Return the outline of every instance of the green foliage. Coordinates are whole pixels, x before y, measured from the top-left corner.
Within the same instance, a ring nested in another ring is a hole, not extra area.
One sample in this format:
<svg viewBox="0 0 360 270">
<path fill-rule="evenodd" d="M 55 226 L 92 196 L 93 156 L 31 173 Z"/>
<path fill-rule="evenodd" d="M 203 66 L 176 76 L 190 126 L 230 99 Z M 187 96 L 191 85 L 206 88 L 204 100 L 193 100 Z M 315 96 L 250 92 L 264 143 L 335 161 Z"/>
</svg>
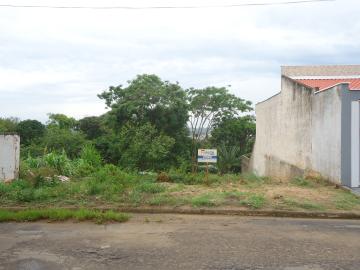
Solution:
<svg viewBox="0 0 360 270">
<path fill-rule="evenodd" d="M 282 201 L 284 202 L 286 206 L 293 208 L 298 208 L 308 210 L 319 210 L 317 211 L 323 210 L 326 208 L 320 204 L 304 199 L 305 200 L 300 201 L 296 199 L 288 198 L 286 198 Z"/>
<path fill-rule="evenodd" d="M 311 188 L 315 186 L 315 184 L 311 181 L 308 179 L 301 177 L 296 177 L 292 179 L 291 179 L 290 183 L 296 186 L 302 187 L 306 187 Z"/>
<path fill-rule="evenodd" d="M 80 153 L 80 159 L 84 160 L 83 161 L 91 166 L 96 168 L 101 166 L 102 162 L 101 156 L 100 154 L 93 145 L 89 144 L 85 144 Z"/>
<path fill-rule="evenodd" d="M 247 192 L 232 191 L 230 192 L 224 192 L 224 194 L 225 198 L 231 201 L 235 200 L 240 205 L 255 209 L 263 208 L 266 203 L 266 199 L 263 194 L 259 194 Z"/>
<path fill-rule="evenodd" d="M 191 201 L 192 206 L 197 207 L 214 207 L 220 204 L 224 201 L 223 196 L 220 195 L 222 194 L 214 193 L 206 193 L 208 194 L 203 194 L 192 198 Z"/>
<path fill-rule="evenodd" d="M 211 134 L 211 141 L 214 146 L 220 146 L 225 145 L 225 147 L 230 147 L 235 146 L 239 148 L 237 156 L 240 156 L 252 152 L 253 145 L 255 140 L 256 125 L 254 116 L 248 115 L 247 116 L 243 116 L 223 119 L 215 125 L 214 129 Z"/>
<path fill-rule="evenodd" d="M 12 185 L 8 185 L 1 183 L 0 184 L 0 197 L 6 197 L 10 200 L 17 202 L 29 202 L 33 200 L 34 196 L 33 191 L 34 193 L 34 191 L 30 182 L 22 180 L 17 180 L 10 184 Z"/>
<path fill-rule="evenodd" d="M 81 151 L 83 147 L 87 142 L 83 134 L 77 131 L 70 130 L 66 129 L 62 129 L 58 127 L 52 127 L 47 129 L 46 135 L 44 136 L 42 144 L 47 151 L 55 151 L 61 153 L 64 149 L 69 157 L 73 158 L 78 156 Z"/>
<path fill-rule="evenodd" d="M 143 182 L 141 183 L 135 187 L 136 190 L 143 193 L 161 193 L 165 191 L 166 190 L 165 186 L 162 185 L 157 183 L 149 182 Z"/>
<path fill-rule="evenodd" d="M 237 115 L 242 112 L 246 112 L 252 110 L 250 101 L 246 101 L 231 94 L 230 94 L 228 89 L 224 87 L 219 88 L 215 87 L 208 87 L 203 89 L 197 89 L 191 88 L 187 90 L 187 95 L 189 102 L 191 115 L 195 118 L 206 119 L 210 122 L 208 123 L 196 125 L 194 123 L 193 127 L 198 127 L 202 128 L 207 124 L 207 128 L 211 128 L 225 118 L 231 118 Z"/>
<path fill-rule="evenodd" d="M 357 196 L 351 193 L 346 191 L 342 191 L 342 192 L 338 194 L 334 200 L 335 205 L 337 209 L 344 210 L 351 210 L 355 207 L 360 205 L 360 198 Z"/>
<path fill-rule="evenodd" d="M 190 141 L 186 124 L 188 119 L 188 108 L 185 91 L 178 84 L 171 83 L 167 81 L 163 81 L 156 75 L 138 75 L 134 80 L 128 81 L 128 87 L 123 87 L 122 85 L 115 87 L 110 87 L 108 91 L 104 92 L 98 96 L 104 100 L 107 106 L 111 109 L 104 118 L 106 123 L 112 130 L 113 134 L 104 134 L 104 138 L 99 137 L 96 144 L 100 151 L 105 154 L 104 158 L 116 164 L 121 158 L 120 153 L 122 146 L 115 143 L 119 133 L 123 133 L 126 126 L 131 129 L 138 129 L 142 126 L 152 126 L 151 131 L 155 131 L 156 135 L 160 140 L 165 139 L 166 144 L 171 142 L 171 151 L 166 154 L 166 164 L 162 165 L 157 164 L 155 169 L 168 167 L 168 164 L 178 164 L 178 160 L 182 158 L 188 158 L 190 154 Z M 131 162 L 130 168 L 137 167 L 136 162 Z M 158 154 L 159 146 L 156 151 L 149 154 L 154 156 Z M 163 150 L 160 150 L 160 159 L 162 154 Z"/>
<path fill-rule="evenodd" d="M 266 201 L 265 197 L 263 195 L 259 194 L 252 194 L 249 196 L 244 200 L 240 201 L 240 204 L 243 205 L 256 209 L 262 208 L 265 205 Z"/>
<path fill-rule="evenodd" d="M 0 133 L 15 132 L 17 131 L 17 126 L 19 122 L 19 119 L 17 118 L 11 117 L 9 118 L 0 118 Z"/>
<path fill-rule="evenodd" d="M 36 120 L 26 120 L 19 122 L 17 126 L 17 131 L 21 138 L 21 142 L 25 145 L 29 145 L 32 141 L 36 141 L 38 142 L 44 136 L 45 132 L 45 126 L 40 122 Z"/>
<path fill-rule="evenodd" d="M 98 117 L 92 116 L 94 117 L 86 117 L 82 119 L 79 120 L 79 128 L 85 135 L 87 139 L 92 140 L 93 140 L 105 134 L 105 128 L 103 122 L 102 117 Z"/>
<path fill-rule="evenodd" d="M 45 177 L 52 177 L 56 174 L 70 176 L 74 175 L 79 176 L 85 176 L 95 172 L 95 170 L 101 166 L 102 162 L 101 157 L 97 150 L 93 146 L 88 144 L 81 149 L 80 156 L 78 159 L 69 159 L 64 149 L 61 153 L 53 152 L 48 153 L 40 157 L 35 157 L 35 158 L 30 155 L 22 161 L 22 167 L 20 175 L 24 178 L 34 180 L 34 178 L 36 182 L 36 177 L 44 178 Z M 29 172 L 31 172 L 31 176 L 29 178 Z M 53 168 L 55 171 L 48 170 Z"/>
<path fill-rule="evenodd" d="M 124 167 L 142 171 L 151 169 L 160 170 L 168 166 L 167 163 L 171 150 L 174 144 L 174 139 L 168 136 L 162 134 L 158 135 L 156 128 L 148 123 L 140 126 L 136 126 L 126 125 L 121 131 L 119 135 L 121 156 L 119 164 Z"/>
<path fill-rule="evenodd" d="M 71 161 L 67 156 L 64 150 L 61 154 L 58 154 L 54 152 L 52 152 L 43 156 L 42 161 L 44 166 L 48 166 L 48 167 L 56 169 L 59 174 L 68 176 L 72 174 L 72 166 Z"/>
<path fill-rule="evenodd" d="M 147 203 L 150 205 L 155 206 L 161 206 L 165 205 L 178 206 L 185 204 L 185 200 L 178 198 L 173 197 L 167 194 L 159 194 L 150 199 Z"/>
<path fill-rule="evenodd" d="M 192 185 L 199 184 L 203 183 L 203 178 L 204 178 L 203 174 L 194 174 L 178 172 L 174 171 L 170 171 L 168 175 L 170 182 L 185 184 Z"/>
<path fill-rule="evenodd" d="M 136 171 L 156 171 L 167 170 L 171 168 L 180 168 L 181 174 L 191 172 L 191 165 L 195 164 L 195 156 L 197 147 L 215 147 L 224 144 L 223 156 L 220 162 L 220 166 L 222 173 L 235 170 L 239 162 L 235 161 L 241 153 L 251 147 L 253 137 L 254 117 L 239 117 L 244 113 L 252 110 L 251 103 L 231 94 L 227 88 L 207 87 L 203 89 L 189 89 L 184 91 L 179 84 L 161 80 L 157 75 L 142 74 L 127 82 L 126 86 L 112 86 L 106 91 L 99 95 L 110 109 L 106 114 L 99 116 L 85 117 L 79 121 L 63 114 L 50 113 L 46 126 L 35 120 L 27 120 L 23 121 L 13 118 L 0 119 L 0 132 L 10 132 L 19 131 L 22 143 L 21 150 L 23 156 L 27 157 L 22 174 L 34 182 L 39 182 L 43 178 L 47 177 L 40 169 L 48 168 L 55 169 L 57 173 L 79 177 L 88 176 L 95 173 L 103 163 L 110 163 L 118 165 L 125 170 Z M 181 175 L 174 181 L 180 181 L 188 183 L 202 183 L 202 177 L 186 175 Z M 190 116 L 191 132 L 191 137 L 187 125 Z M 37 177 L 31 177 L 26 173 L 30 170 Z M 209 139 L 210 132 L 215 128 L 213 138 Z M 198 171 L 202 172 L 202 167 L 198 166 Z M 213 173 L 217 172 L 214 167 Z"/>
<path fill-rule="evenodd" d="M 63 114 L 55 114 L 51 113 L 47 116 L 49 116 L 48 126 L 51 127 L 59 128 L 60 129 L 73 130 L 77 129 L 78 125 L 78 121 L 75 119 L 71 117 L 69 117 Z"/>
<path fill-rule="evenodd" d="M 190 123 L 192 143 L 191 150 L 193 166 L 192 171 L 195 172 L 196 155 L 196 151 L 203 138 L 207 139 L 214 126 L 217 126 L 224 119 L 228 119 L 233 118 L 244 112 L 250 111 L 252 110 L 250 101 L 246 101 L 231 94 L 230 94 L 228 89 L 224 87 L 220 88 L 214 87 L 208 87 L 203 89 L 197 89 L 191 88 L 187 90 L 187 96 L 189 105 L 190 117 Z"/>
<path fill-rule="evenodd" d="M 156 127 L 157 130 L 162 131 L 166 134 L 174 134 L 186 126 L 187 118 L 187 111 L 185 93 L 179 85 L 171 83 L 167 81 L 163 81 L 155 75 L 145 75 L 138 75 L 134 80 L 128 81 L 128 86 L 124 87 L 120 85 L 116 87 L 111 86 L 108 91 L 104 92 L 98 96 L 104 100 L 107 106 L 111 108 L 109 115 L 111 124 L 116 127 L 121 127 L 129 122 L 133 122 L 137 124 L 144 124 L 149 122 Z"/>
<path fill-rule="evenodd" d="M 239 171 L 240 163 L 241 163 L 240 158 L 240 148 L 236 146 L 226 146 L 223 142 L 218 148 L 218 152 L 219 156 L 218 165 L 221 172 L 222 173 L 228 173 L 237 169 L 238 167 L 237 171 Z"/>
</svg>

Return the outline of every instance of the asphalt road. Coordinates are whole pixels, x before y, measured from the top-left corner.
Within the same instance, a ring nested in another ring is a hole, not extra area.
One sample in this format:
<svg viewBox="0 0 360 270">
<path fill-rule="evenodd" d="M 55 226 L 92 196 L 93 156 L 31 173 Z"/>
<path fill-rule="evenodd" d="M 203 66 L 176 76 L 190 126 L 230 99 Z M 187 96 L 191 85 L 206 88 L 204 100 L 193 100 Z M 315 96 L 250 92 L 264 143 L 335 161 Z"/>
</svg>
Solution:
<svg viewBox="0 0 360 270">
<path fill-rule="evenodd" d="M 132 221 L 121 224 L 99 225 L 87 223 L 4 223 L 0 224 L 0 269 L 50 269 L 54 270 L 61 269 L 85 270 L 98 269 L 221 269 L 227 270 L 262 269 L 310 270 L 331 269 L 360 269 L 360 221 L 334 220 L 322 220 L 275 218 L 263 218 L 212 216 L 160 215 L 133 215 Z"/>
</svg>

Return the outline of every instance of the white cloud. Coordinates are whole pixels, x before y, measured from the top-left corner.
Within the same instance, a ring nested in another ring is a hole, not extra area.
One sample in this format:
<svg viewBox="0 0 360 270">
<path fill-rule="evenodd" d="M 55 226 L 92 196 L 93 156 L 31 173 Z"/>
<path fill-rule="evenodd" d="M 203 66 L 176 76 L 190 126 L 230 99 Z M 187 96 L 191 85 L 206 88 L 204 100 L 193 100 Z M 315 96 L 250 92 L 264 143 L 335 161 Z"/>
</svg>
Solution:
<svg viewBox="0 0 360 270">
<path fill-rule="evenodd" d="M 357 11 L 360 5 L 356 0 L 284 6 L 183 10 L 138 10 L 134 11 L 114 10 L 59 10 L 37 9 L 12 9 L 0 8 L 0 116 L 15 116 L 45 120 L 47 112 L 61 112 L 77 117 L 100 114 L 105 112 L 103 102 L 95 96 L 110 85 L 122 84 L 140 73 L 155 73 L 167 80 L 178 81 L 185 87 L 214 85 L 221 86 L 232 85 L 231 90 L 243 98 L 257 102 L 277 92 L 280 84 L 279 67 L 285 64 L 335 64 L 360 63 L 360 42 L 358 35 L 360 28 Z M 119 1 L 73 1 L 57 0 L 51 1 L 51 5 L 119 5 Z M 222 4 L 235 2 L 214 0 L 180 1 L 173 0 L 172 5 Z M 170 1 L 121 1 L 122 5 L 169 5 Z M 29 4 L 28 1 L 12 1 L 13 4 Z M 48 4 L 50 1 L 37 1 L 36 4 Z M 235 3 L 247 3 L 252 1 L 239 0 Z M 269 0 L 256 2 L 274 2 Z"/>
</svg>

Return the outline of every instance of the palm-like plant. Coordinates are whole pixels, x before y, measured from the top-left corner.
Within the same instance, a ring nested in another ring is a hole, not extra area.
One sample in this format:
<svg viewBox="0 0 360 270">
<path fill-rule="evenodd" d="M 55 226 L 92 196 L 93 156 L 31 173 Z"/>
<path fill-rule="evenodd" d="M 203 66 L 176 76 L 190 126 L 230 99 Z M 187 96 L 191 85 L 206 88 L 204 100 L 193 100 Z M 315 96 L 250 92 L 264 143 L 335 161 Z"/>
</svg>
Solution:
<svg viewBox="0 0 360 270">
<path fill-rule="evenodd" d="M 239 166 L 240 164 L 240 147 L 236 146 L 227 146 L 223 143 L 218 147 L 219 155 L 219 160 L 218 165 L 221 173 L 228 173 L 235 166 Z"/>
</svg>

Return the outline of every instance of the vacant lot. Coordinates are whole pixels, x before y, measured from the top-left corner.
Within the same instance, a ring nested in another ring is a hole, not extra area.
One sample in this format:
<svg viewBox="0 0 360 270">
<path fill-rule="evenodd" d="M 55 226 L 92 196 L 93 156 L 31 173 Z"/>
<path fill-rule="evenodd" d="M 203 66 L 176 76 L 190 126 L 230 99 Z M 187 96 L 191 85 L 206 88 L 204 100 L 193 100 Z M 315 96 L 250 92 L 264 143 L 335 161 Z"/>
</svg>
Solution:
<svg viewBox="0 0 360 270">
<path fill-rule="evenodd" d="M 33 179 L 18 180 L 8 184 L 0 184 L 0 202 L 2 206 L 56 207 L 67 206 L 87 207 L 102 206 L 148 206 L 159 207 L 163 206 L 180 207 L 214 207 L 247 209 L 280 210 L 334 211 L 345 211 L 360 212 L 360 199 L 350 193 L 320 179 L 310 179 L 298 178 L 285 182 L 267 178 L 263 178 L 252 175 L 225 175 L 221 176 L 213 174 L 206 177 L 202 174 L 193 175 L 189 174 L 145 174 L 127 173 L 118 169 L 114 166 L 105 166 L 98 171 L 87 177 L 79 178 L 74 178 L 67 182 L 62 182 L 53 177 L 49 178 L 38 177 Z"/>
</svg>

